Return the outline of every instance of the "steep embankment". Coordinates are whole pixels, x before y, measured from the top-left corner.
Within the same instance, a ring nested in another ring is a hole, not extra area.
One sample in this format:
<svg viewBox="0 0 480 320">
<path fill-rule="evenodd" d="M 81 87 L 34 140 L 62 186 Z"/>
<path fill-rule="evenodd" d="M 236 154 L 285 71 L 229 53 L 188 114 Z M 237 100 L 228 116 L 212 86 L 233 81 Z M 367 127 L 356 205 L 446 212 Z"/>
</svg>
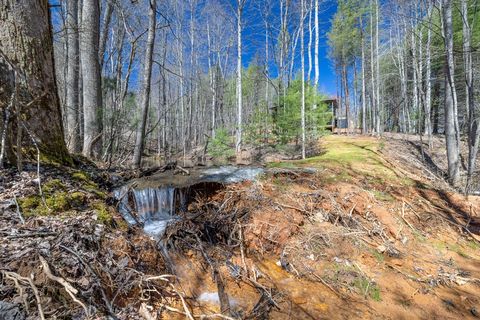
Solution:
<svg viewBox="0 0 480 320">
<path fill-rule="evenodd" d="M 185 217 L 184 222 L 172 227 L 166 237 L 173 247 L 176 243 L 187 255 L 180 254 L 175 264 L 178 272 L 178 286 L 185 292 L 195 313 L 220 312 L 219 288 L 227 293 L 233 316 L 258 317 L 265 314 L 272 319 L 346 319 L 353 318 L 419 319 L 473 317 L 478 316 L 480 261 L 478 237 L 478 197 L 466 199 L 459 194 L 434 187 L 430 177 L 423 176 L 421 168 L 410 163 L 401 163 L 397 148 L 410 148 L 408 143 L 364 137 L 329 136 L 322 140 L 323 154 L 306 160 L 270 163 L 268 173 L 258 181 L 234 185 L 200 199 L 188 211 L 207 213 L 191 218 Z M 215 275 L 205 274 L 206 270 L 218 270 L 224 283 L 219 287 Z M 191 234 L 215 236 L 198 248 L 199 239 Z"/>
<path fill-rule="evenodd" d="M 252 215 L 254 221 L 267 221 L 259 235 L 276 235 L 276 247 L 280 249 L 292 279 L 288 281 L 292 287 L 283 288 L 297 307 L 295 314 L 303 314 L 302 318 L 345 318 L 353 316 L 372 318 L 453 318 L 478 316 L 480 261 L 478 197 L 465 198 L 457 193 L 434 188 L 430 180 L 408 163 L 399 161 L 398 141 L 380 140 L 369 137 L 330 136 L 323 140 L 324 153 L 317 157 L 301 161 L 276 163 L 271 166 L 293 169 L 300 167 L 313 167 L 319 170 L 316 174 L 306 177 L 273 177 L 263 184 L 263 190 L 278 204 Z M 276 218 L 270 219 L 279 212 L 282 217 L 303 217 L 296 233 L 284 240 L 280 236 L 285 225 Z M 339 299 L 333 299 L 321 290 L 306 290 L 307 286 L 297 281 L 296 277 L 322 283 Z M 304 288 L 302 296 L 295 287 Z"/>
</svg>

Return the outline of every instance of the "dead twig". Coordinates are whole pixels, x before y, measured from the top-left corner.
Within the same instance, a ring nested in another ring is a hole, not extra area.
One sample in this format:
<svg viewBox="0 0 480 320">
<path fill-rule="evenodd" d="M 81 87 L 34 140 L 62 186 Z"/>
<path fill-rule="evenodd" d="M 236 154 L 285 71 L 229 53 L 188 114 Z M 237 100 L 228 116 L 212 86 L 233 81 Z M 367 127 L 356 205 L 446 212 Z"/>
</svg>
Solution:
<svg viewBox="0 0 480 320">
<path fill-rule="evenodd" d="M 37 181 L 39 192 L 40 197 L 41 195 L 42 202 L 45 207 L 50 210 L 46 203 L 44 195 L 42 189 L 41 181 L 40 168 L 40 150 L 38 145 L 34 137 L 28 129 L 25 123 L 21 122 L 22 125 L 32 141 L 33 144 L 37 152 Z"/>
<path fill-rule="evenodd" d="M 16 206 L 16 211 L 19 218 L 22 224 L 25 224 L 25 221 L 22 214 L 17 200 L 16 195 L 14 195 L 14 202 Z"/>
<path fill-rule="evenodd" d="M 75 256 L 92 274 L 94 276 L 97 286 L 101 292 L 102 298 L 106 306 L 109 313 L 113 318 L 117 319 L 110 302 L 107 298 L 106 294 L 101 284 L 99 276 L 97 274 L 89 264 L 87 264 L 79 254 L 73 250 L 65 246 L 61 245 L 59 245 L 59 247 L 67 251 Z"/>
<path fill-rule="evenodd" d="M 177 165 L 176 168 L 177 169 L 183 172 L 187 175 L 190 175 L 190 172 L 186 169 L 182 167 Z"/>
<path fill-rule="evenodd" d="M 241 256 L 243 267 L 248 277 L 248 269 L 246 265 L 244 248 L 243 237 L 243 232 L 241 223 L 240 222 L 238 223 L 239 227 L 239 234 L 240 248 Z"/>
<path fill-rule="evenodd" d="M 195 320 L 194 319 L 186 303 L 184 298 L 183 298 L 182 294 L 179 293 L 173 284 L 170 284 L 171 287 L 178 296 L 180 299 L 185 312 L 186 317 L 191 320 Z"/>
<path fill-rule="evenodd" d="M 205 260 L 209 265 L 212 270 L 212 277 L 216 284 L 220 303 L 220 308 L 222 313 L 230 313 L 230 304 L 229 300 L 228 295 L 225 290 L 223 280 L 217 267 L 214 263 L 210 258 L 203 247 L 201 240 L 195 232 L 194 236 L 196 239 L 199 246 L 201 252 Z"/>
<path fill-rule="evenodd" d="M 303 213 L 307 213 L 309 212 L 305 210 L 297 207 L 284 204 L 278 202 L 274 202 L 274 204 L 275 204 L 282 207 L 292 209 L 299 211 Z"/>
<path fill-rule="evenodd" d="M 411 228 L 413 232 L 418 232 L 410 223 L 405 217 L 405 203 L 403 200 L 402 204 L 401 211 L 402 212 L 401 219 Z"/>
<path fill-rule="evenodd" d="M 84 310 L 87 317 L 89 317 L 89 314 L 88 309 L 84 303 L 83 303 L 75 296 L 78 292 L 79 291 L 75 288 L 63 278 L 53 275 L 51 271 L 47 261 L 40 255 L 39 254 L 39 258 L 43 268 L 43 270 L 47 277 L 52 280 L 62 285 L 67 293 L 70 295 L 73 301 L 81 306 Z"/>
<path fill-rule="evenodd" d="M 9 271 L 2 271 L 5 277 L 12 280 L 16 279 L 17 280 L 16 284 L 17 286 L 18 282 L 22 283 L 25 285 L 30 285 L 34 294 L 37 304 L 38 311 L 40 320 L 45 320 L 43 309 L 41 303 L 40 298 L 37 287 L 36 287 L 31 278 L 27 277 L 23 277 L 21 276 L 17 273 Z"/>
<path fill-rule="evenodd" d="M 26 238 L 37 237 L 42 237 L 55 236 L 59 234 L 55 232 L 32 232 L 34 233 L 29 233 L 19 234 L 9 235 L 4 238 L 9 239 Z"/>
</svg>

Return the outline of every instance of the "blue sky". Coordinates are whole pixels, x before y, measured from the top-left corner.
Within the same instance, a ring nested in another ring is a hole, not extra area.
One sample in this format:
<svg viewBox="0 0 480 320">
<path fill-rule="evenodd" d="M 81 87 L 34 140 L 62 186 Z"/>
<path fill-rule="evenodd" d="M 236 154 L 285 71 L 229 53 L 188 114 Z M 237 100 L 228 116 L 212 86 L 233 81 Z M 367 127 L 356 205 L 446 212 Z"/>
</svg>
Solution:
<svg viewBox="0 0 480 320">
<path fill-rule="evenodd" d="M 263 21 L 259 11 L 264 7 L 264 0 L 247 0 L 247 6 L 245 10 L 243 19 L 244 23 L 243 36 L 243 64 L 245 68 L 252 62 L 257 54 L 263 61 L 265 46 L 265 29 Z M 336 10 L 336 0 L 320 0 L 320 12 L 319 17 L 320 27 L 320 32 L 319 61 L 320 69 L 319 90 L 323 93 L 330 95 L 336 95 L 336 78 L 333 66 L 328 57 L 328 47 L 327 34 L 331 25 L 331 21 Z M 272 28 L 280 28 L 278 21 L 280 13 L 278 1 L 272 1 L 275 5 L 270 14 L 272 21 Z M 59 15 L 59 8 L 52 8 L 52 16 L 54 27 L 57 32 L 61 25 L 61 21 Z M 295 69 L 298 73 L 300 66 L 300 58 L 299 54 L 300 46 L 299 42 L 296 49 L 297 55 L 295 62 Z M 139 69 L 135 68 L 131 78 L 132 83 L 131 88 L 135 88 Z M 270 74 L 276 77 L 276 70 L 272 61 L 271 66 Z M 307 50 L 308 36 L 307 28 L 306 26 L 305 39 L 305 50 Z M 235 9 L 236 0 L 229 0 L 231 5 L 230 8 Z M 307 54 L 305 54 L 305 68 L 308 69 L 308 63 Z M 50 0 L 50 4 L 58 4 L 58 0 Z M 304 22 L 308 24 L 308 17 Z M 313 57 L 313 45 L 312 47 L 312 59 Z M 304 0 L 308 3 L 311 0 Z M 275 41 L 278 39 L 270 39 Z"/>
<path fill-rule="evenodd" d="M 330 95 L 336 95 L 336 78 L 333 66 L 328 57 L 328 43 L 327 34 L 330 28 L 332 19 L 336 11 L 336 1 L 332 0 L 320 0 L 319 28 L 320 42 L 319 49 L 320 71 L 319 90 L 323 93 Z M 262 19 L 259 15 L 257 7 L 252 1 L 248 1 L 246 10 L 244 14 L 244 18 L 243 41 L 244 45 L 243 54 L 243 64 L 246 68 L 258 53 L 263 60 L 264 55 L 265 37 L 264 33 L 266 28 L 263 25 Z M 298 55 L 295 61 L 295 67 L 297 71 L 300 67 L 300 58 L 299 54 L 300 48 L 300 43 L 298 43 L 296 51 Z M 272 15 L 278 15 L 273 19 L 278 19 L 280 13 L 278 7 L 273 10 Z M 305 36 L 305 51 L 308 47 L 308 33 L 306 29 Z M 273 76 L 276 72 L 275 67 L 272 63 L 270 72 Z M 308 63 L 307 54 L 305 54 L 305 68 L 308 69 Z M 263 1 L 257 1 L 261 6 Z M 308 17 L 304 22 L 308 24 Z M 313 46 L 312 48 L 312 59 L 313 57 Z M 278 25 L 273 27 L 279 28 Z"/>
</svg>

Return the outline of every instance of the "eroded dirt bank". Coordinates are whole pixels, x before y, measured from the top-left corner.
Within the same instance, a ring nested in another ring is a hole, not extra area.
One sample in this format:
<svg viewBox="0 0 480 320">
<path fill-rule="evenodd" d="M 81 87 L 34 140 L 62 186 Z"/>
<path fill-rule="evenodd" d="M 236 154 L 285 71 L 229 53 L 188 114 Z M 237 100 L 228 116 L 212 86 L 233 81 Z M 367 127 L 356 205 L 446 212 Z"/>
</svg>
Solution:
<svg viewBox="0 0 480 320">
<path fill-rule="evenodd" d="M 59 168 L 61 186 L 45 192 L 46 198 L 60 199 L 56 189 L 63 189 L 64 202 L 50 200 L 45 206 L 40 198 L 35 205 L 26 200 L 37 192 L 34 172 L 20 176 L 12 174 L 2 194 L 1 256 L 2 284 L 0 296 L 4 305 L 33 319 L 38 319 L 41 311 L 46 318 L 80 318 L 109 315 L 124 319 L 187 318 L 314 319 L 380 318 L 391 319 L 474 318 L 479 316 L 480 289 L 479 198 L 463 196 L 448 189 L 428 173 L 429 169 L 405 158 L 409 145 L 395 140 L 379 140 L 369 137 L 330 136 L 322 141 L 323 154 L 306 160 L 272 163 L 267 166 L 276 168 L 255 181 L 225 186 L 212 193 L 199 194 L 180 215 L 181 219 L 168 227 L 160 246 L 136 228 L 129 228 L 118 215 L 100 183 L 110 178 L 91 174 L 82 177 L 78 171 L 66 173 Z M 51 173 L 45 172 L 44 185 L 52 185 Z M 12 200 L 17 196 L 23 223 Z M 19 183 L 26 192 L 17 195 Z M 59 278 L 73 286 L 72 292 Z"/>
</svg>

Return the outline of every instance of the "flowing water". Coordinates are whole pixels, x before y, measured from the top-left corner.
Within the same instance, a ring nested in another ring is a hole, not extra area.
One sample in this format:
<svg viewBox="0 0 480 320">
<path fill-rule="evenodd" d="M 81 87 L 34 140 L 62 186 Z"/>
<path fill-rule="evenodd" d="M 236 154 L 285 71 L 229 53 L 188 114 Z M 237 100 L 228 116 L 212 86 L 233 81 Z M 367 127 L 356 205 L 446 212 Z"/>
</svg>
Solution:
<svg viewBox="0 0 480 320">
<path fill-rule="evenodd" d="M 225 166 L 198 170 L 193 170 L 189 176 L 175 175 L 171 172 L 163 173 L 146 178 L 136 179 L 130 183 L 114 191 L 114 196 L 119 202 L 118 207 L 120 212 L 126 221 L 131 225 L 142 225 L 145 233 L 156 238 L 161 238 L 168 224 L 176 219 L 176 213 L 179 210 L 185 210 L 191 197 L 191 192 L 194 186 L 202 185 L 207 189 L 213 187 L 208 183 L 221 184 L 235 183 L 247 180 L 253 180 L 264 171 L 260 168 L 240 168 L 232 166 Z"/>
</svg>

